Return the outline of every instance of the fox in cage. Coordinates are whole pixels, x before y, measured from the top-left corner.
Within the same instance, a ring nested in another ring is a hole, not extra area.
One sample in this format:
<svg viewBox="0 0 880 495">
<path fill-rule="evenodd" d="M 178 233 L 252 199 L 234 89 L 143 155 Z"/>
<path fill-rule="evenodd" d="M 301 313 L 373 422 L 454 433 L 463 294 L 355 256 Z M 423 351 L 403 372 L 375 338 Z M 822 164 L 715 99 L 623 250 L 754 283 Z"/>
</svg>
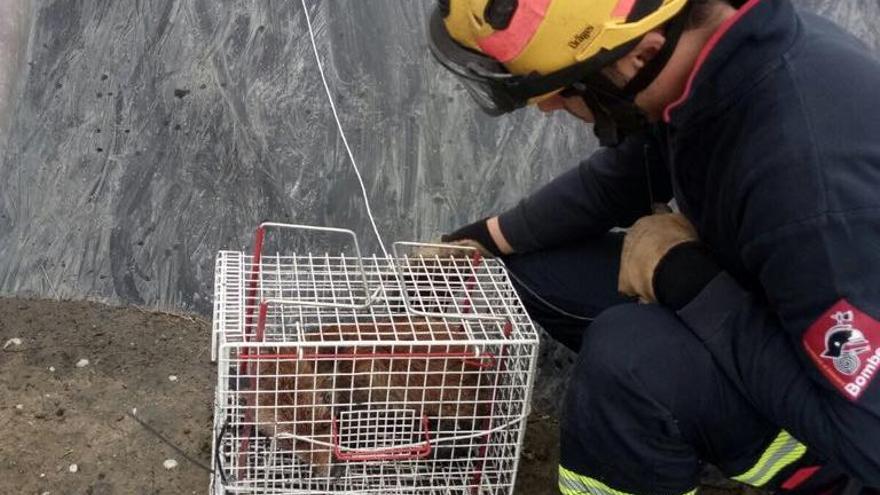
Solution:
<svg viewBox="0 0 880 495">
<path fill-rule="evenodd" d="M 409 318 L 389 321 L 326 326 L 306 335 L 296 346 L 286 343 L 261 348 L 247 359 L 252 388 L 246 395 L 253 415 L 252 420 L 261 435 L 274 439 L 276 452 L 288 451 L 308 465 L 313 477 L 337 477 L 344 471 L 345 461 L 386 461 L 419 459 L 448 460 L 473 458 L 483 445 L 478 434 L 491 423 L 492 406 L 498 392 L 499 373 L 503 373 L 502 350 L 475 350 L 474 345 L 448 343 L 468 339 L 462 325 L 453 326 L 439 320 Z M 458 438 L 471 438 L 467 441 L 454 441 Z"/>
</svg>

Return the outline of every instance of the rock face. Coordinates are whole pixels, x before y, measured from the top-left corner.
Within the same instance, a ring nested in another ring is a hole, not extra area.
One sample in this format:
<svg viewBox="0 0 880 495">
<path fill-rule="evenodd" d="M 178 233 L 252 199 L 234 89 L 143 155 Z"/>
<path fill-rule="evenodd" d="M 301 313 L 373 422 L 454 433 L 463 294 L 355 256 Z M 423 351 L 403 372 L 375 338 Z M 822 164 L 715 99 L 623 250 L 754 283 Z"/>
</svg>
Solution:
<svg viewBox="0 0 880 495">
<path fill-rule="evenodd" d="M 0 104 L 0 162 L 0 293 L 96 299 L 209 312 L 214 255 L 218 249 L 247 249 L 253 227 L 263 219 L 352 228 L 366 253 L 378 252 L 356 180 L 323 93 L 300 3 L 193 0 L 148 0 L 135 4 L 107 0 L 0 2 L 0 18 Z M 530 110 L 491 120 L 474 108 L 459 85 L 431 60 L 425 41 L 425 20 L 433 2 L 402 2 L 395 0 L 309 0 L 320 53 L 350 142 L 361 169 L 379 229 L 386 241 L 428 239 L 473 219 L 502 210 L 597 147 L 591 131 L 565 116 L 543 117 Z M 841 22 L 876 50 L 880 50 L 880 7 L 875 0 L 798 0 L 798 4 Z M 337 246 L 337 240 L 291 238 L 283 249 L 299 251 Z"/>
</svg>

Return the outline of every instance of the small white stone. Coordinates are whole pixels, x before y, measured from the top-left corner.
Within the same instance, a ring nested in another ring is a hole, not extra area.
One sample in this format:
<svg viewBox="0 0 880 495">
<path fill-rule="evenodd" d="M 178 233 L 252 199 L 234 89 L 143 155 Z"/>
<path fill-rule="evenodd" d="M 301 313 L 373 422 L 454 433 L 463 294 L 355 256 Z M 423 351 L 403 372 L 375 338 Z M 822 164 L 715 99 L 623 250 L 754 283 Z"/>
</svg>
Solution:
<svg viewBox="0 0 880 495">
<path fill-rule="evenodd" d="M 49 371 L 54 373 L 56 369 L 55 368 L 54 366 L 50 366 L 48 369 Z"/>
<path fill-rule="evenodd" d="M 83 368 L 89 365 L 89 360 L 84 358 L 82 359 L 81 359 L 76 363 L 76 367 L 79 368 Z"/>
<path fill-rule="evenodd" d="M 45 478 L 46 474 L 44 473 L 40 473 L 40 478 Z"/>
<path fill-rule="evenodd" d="M 14 407 L 18 410 L 22 410 L 23 408 L 23 404 L 18 404 Z"/>
<path fill-rule="evenodd" d="M 134 416 L 138 415 L 137 414 L 137 408 L 132 408 L 131 410 L 131 414 Z"/>
<path fill-rule="evenodd" d="M 3 349 L 6 349 L 11 346 L 18 346 L 22 344 L 22 339 L 17 337 L 16 338 L 12 338 L 5 342 Z"/>
<path fill-rule="evenodd" d="M 178 379 L 179 378 L 175 375 L 169 375 L 168 379 L 172 382 L 176 382 Z"/>
<path fill-rule="evenodd" d="M 74 473 L 78 472 L 78 468 L 77 464 L 71 464 L 68 469 L 70 473 Z"/>
<path fill-rule="evenodd" d="M 169 470 L 173 469 L 177 467 L 178 463 L 175 459 L 166 459 L 163 463 L 164 468 L 168 470 Z"/>
</svg>

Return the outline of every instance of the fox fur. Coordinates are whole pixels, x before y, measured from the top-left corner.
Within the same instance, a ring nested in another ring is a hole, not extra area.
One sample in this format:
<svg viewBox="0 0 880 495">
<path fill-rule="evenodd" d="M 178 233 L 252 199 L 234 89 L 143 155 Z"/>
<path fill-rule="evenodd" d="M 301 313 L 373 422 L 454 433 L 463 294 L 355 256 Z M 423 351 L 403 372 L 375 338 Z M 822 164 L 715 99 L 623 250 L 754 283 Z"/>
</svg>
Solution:
<svg viewBox="0 0 880 495">
<path fill-rule="evenodd" d="M 300 460 L 308 463 L 316 476 L 330 476 L 333 463 L 331 429 L 334 407 L 337 415 L 344 410 L 393 408 L 414 410 L 416 419 L 426 415 L 431 420 L 432 428 L 472 431 L 480 426 L 487 417 L 494 387 L 495 369 L 486 363 L 465 358 L 429 357 L 424 354 L 449 353 L 474 353 L 473 345 L 432 345 L 429 341 L 467 339 L 462 328 L 450 328 L 441 322 L 426 320 L 419 322 L 407 320 L 354 325 L 328 326 L 306 336 L 306 341 L 317 345 L 299 346 L 305 356 L 297 360 L 297 349 L 285 344 L 275 348 L 261 348 L 261 354 L 276 356 L 256 360 L 250 371 L 255 376 L 253 392 L 254 420 L 261 434 L 275 438 L 279 448 L 293 451 Z M 374 346 L 350 346 L 344 342 L 382 341 Z M 353 358 L 355 353 L 373 356 Z M 456 451 L 447 451 L 445 455 L 456 455 Z M 313 441 L 292 438 L 290 434 Z M 318 343 L 335 342 L 331 346 Z M 434 456 L 442 455 L 435 449 Z M 380 356 L 393 353 L 392 357 Z M 416 438 L 421 439 L 421 430 Z"/>
</svg>

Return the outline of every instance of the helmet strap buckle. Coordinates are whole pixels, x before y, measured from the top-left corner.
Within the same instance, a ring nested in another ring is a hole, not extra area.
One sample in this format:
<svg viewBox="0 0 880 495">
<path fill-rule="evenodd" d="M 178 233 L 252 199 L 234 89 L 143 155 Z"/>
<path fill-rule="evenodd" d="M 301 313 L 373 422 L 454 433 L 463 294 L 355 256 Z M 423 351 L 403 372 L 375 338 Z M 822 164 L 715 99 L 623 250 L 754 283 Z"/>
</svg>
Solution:
<svg viewBox="0 0 880 495">
<path fill-rule="evenodd" d="M 632 96 L 625 95 L 603 76 L 597 75 L 590 78 L 594 84 L 589 84 L 585 81 L 573 84 L 569 91 L 582 98 L 584 102 L 594 116 L 594 124 L 593 131 L 602 146 L 614 147 L 620 144 L 628 135 L 639 131 L 649 124 L 646 115 L 634 102 Z"/>
</svg>

